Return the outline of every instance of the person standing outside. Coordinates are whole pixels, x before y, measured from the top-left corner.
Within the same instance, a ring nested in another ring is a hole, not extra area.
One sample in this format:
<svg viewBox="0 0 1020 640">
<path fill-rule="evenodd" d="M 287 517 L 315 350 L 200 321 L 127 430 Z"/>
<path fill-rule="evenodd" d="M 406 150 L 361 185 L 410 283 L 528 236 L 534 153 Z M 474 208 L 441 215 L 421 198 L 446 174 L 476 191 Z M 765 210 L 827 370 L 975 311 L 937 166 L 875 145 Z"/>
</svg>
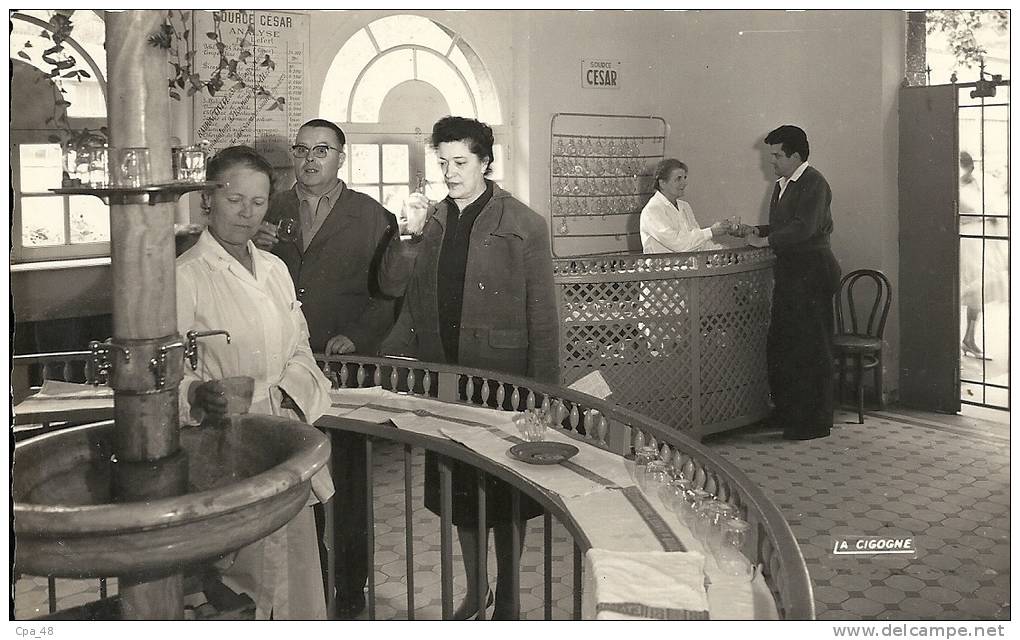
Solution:
<svg viewBox="0 0 1020 640">
<path fill-rule="evenodd" d="M 767 370 L 774 408 L 771 420 L 772 426 L 783 428 L 783 439 L 804 440 L 825 437 L 830 434 L 833 418 L 834 395 L 832 381 L 834 373 L 832 338 L 834 332 L 833 297 L 839 286 L 841 269 L 830 248 L 830 236 L 833 230 L 830 187 L 823 175 L 808 163 L 809 143 L 805 132 L 795 125 L 783 125 L 770 132 L 764 139 L 771 164 L 778 178 L 770 201 L 768 225 L 744 228 L 740 235 L 751 233 L 764 239 L 776 255 L 771 319 L 767 339 Z"/>
<path fill-rule="evenodd" d="M 368 195 L 350 189 L 337 175 L 345 160 L 345 134 L 338 125 L 323 119 L 313 119 L 300 126 L 291 149 L 296 185 L 273 196 L 266 219 L 253 241 L 259 248 L 268 249 L 285 262 L 291 275 L 309 330 L 309 342 L 314 352 L 329 355 L 352 353 L 373 355 L 395 321 L 394 298 L 401 296 L 413 262 L 402 253 L 396 217 Z M 331 431 L 334 485 L 343 487 L 332 501 L 336 530 L 337 615 L 348 619 L 356 616 L 366 607 L 364 590 L 368 574 L 364 438 L 356 434 Z M 278 226 L 287 219 L 293 219 L 296 237 L 281 239 Z"/>
</svg>

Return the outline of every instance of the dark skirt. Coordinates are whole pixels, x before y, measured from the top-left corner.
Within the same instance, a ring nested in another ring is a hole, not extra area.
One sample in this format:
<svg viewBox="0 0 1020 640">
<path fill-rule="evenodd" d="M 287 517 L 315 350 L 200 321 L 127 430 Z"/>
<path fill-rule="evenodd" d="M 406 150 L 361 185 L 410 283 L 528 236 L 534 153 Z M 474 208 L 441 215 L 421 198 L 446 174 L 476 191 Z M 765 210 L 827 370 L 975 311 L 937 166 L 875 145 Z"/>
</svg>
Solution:
<svg viewBox="0 0 1020 640">
<path fill-rule="evenodd" d="M 478 510 L 477 469 L 466 463 L 446 458 L 451 467 L 453 524 L 459 527 L 478 526 Z M 512 494 L 517 490 L 507 483 L 489 474 L 484 474 L 486 481 L 486 527 L 512 522 Z M 425 507 L 435 514 L 440 516 L 440 476 L 438 459 L 442 456 L 435 453 L 426 451 L 425 464 Z M 543 513 L 542 507 L 527 495 L 520 493 L 520 512 L 522 519 L 530 519 Z"/>
</svg>

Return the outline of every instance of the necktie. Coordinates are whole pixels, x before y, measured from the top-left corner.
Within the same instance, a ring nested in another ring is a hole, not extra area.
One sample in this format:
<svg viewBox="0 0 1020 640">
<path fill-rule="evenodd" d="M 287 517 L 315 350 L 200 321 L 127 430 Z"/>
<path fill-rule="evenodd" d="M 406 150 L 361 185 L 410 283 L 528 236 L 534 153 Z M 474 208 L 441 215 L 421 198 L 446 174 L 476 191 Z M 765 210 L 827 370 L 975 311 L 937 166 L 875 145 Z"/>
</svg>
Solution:
<svg viewBox="0 0 1020 640">
<path fill-rule="evenodd" d="M 780 196 L 781 188 L 779 182 L 777 181 L 774 188 L 770 203 L 770 213 L 775 210 L 779 200 Z"/>
</svg>

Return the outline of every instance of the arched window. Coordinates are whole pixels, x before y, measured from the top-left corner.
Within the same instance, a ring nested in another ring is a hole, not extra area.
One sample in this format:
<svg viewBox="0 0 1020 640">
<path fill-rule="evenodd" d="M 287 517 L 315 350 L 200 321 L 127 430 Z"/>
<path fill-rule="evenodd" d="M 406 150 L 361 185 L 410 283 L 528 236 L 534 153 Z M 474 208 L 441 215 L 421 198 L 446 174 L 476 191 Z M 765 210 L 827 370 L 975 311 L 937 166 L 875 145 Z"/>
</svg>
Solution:
<svg viewBox="0 0 1020 640">
<path fill-rule="evenodd" d="M 340 49 L 326 75 L 319 107 L 319 116 L 341 124 L 348 136 L 348 158 L 341 175 L 354 188 L 371 195 L 396 214 L 409 192 L 424 176 L 428 198 L 438 201 L 447 195 L 441 172 L 425 139 L 434 121 L 449 114 L 480 119 L 493 127 L 496 140 L 492 178 L 498 181 L 506 179 L 503 119 L 495 87 L 477 54 L 460 35 L 432 19 L 414 15 L 392 15 L 371 22 L 348 39 Z"/>
<path fill-rule="evenodd" d="M 11 89 L 10 162 L 14 195 L 12 239 L 12 260 L 22 261 L 109 255 L 109 208 L 93 196 L 65 196 L 52 193 L 49 189 L 60 187 L 62 182 L 62 150 L 59 140 L 73 132 L 105 126 L 107 117 L 106 92 L 105 23 L 95 11 L 78 9 L 72 16 L 73 30 L 64 44 L 65 53 L 74 58 L 75 64 L 54 78 L 49 77 L 52 65 L 43 60 L 46 50 L 53 46 L 49 21 L 54 12 L 49 10 L 26 10 L 12 14 L 10 39 Z M 65 110 L 58 103 L 62 100 L 70 103 L 66 110 L 66 127 L 60 122 Z"/>
</svg>

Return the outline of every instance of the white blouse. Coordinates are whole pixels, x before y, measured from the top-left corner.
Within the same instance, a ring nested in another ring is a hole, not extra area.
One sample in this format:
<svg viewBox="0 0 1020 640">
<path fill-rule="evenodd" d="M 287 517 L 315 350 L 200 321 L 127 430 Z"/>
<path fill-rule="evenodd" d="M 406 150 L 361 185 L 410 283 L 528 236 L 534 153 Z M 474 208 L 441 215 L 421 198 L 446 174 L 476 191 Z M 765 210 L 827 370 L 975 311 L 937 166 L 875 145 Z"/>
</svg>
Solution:
<svg viewBox="0 0 1020 640">
<path fill-rule="evenodd" d="M 704 251 L 723 248 L 723 246 L 712 241 L 712 233 L 710 228 L 699 228 L 691 207 L 686 201 L 679 200 L 675 207 L 660 191 L 656 190 L 641 212 L 639 228 L 644 253 L 660 253 Z"/>
<path fill-rule="evenodd" d="M 318 419 L 329 405 L 330 384 L 317 366 L 308 343 L 308 329 L 287 268 L 278 257 L 258 249 L 249 240 L 248 247 L 253 259 L 254 275 L 229 254 L 206 229 L 193 247 L 177 259 L 177 301 L 178 329 L 182 336 L 189 330 L 205 331 L 219 329 L 228 331 L 231 339 L 229 345 L 223 335 L 199 339 L 197 371 L 186 364 L 180 391 L 180 424 L 198 424 L 204 412 L 188 403 L 188 388 L 195 380 L 204 381 L 242 375 L 254 377 L 256 383 L 251 412 L 283 416 L 291 413 L 280 408 L 281 388 L 295 401 L 309 423 Z"/>
</svg>

